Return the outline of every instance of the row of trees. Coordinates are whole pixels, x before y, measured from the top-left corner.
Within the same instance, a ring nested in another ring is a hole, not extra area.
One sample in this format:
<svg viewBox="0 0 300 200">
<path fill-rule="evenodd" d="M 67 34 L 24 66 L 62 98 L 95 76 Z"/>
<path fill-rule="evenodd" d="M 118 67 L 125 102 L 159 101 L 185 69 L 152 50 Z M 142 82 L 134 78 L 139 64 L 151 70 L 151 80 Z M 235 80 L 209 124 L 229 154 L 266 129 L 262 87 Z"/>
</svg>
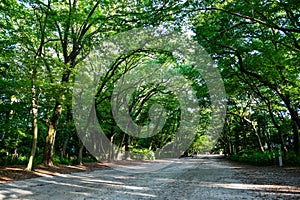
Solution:
<svg viewBox="0 0 300 200">
<path fill-rule="evenodd" d="M 299 20 L 300 14 L 298 2 L 249 0 L 245 1 L 163 1 L 82 1 L 75 0 L 62 1 L 23 1 L 7 0 L 0 3 L 1 50 L 0 57 L 1 88 L 0 115 L 0 150 L 3 158 L 19 155 L 28 158 L 27 170 L 31 170 L 35 154 L 41 157 L 45 165 L 53 165 L 54 154 L 62 158 L 75 153 L 80 161 L 86 153 L 84 146 L 77 136 L 72 114 L 72 90 L 77 67 L 85 60 L 91 51 L 105 39 L 122 32 L 141 27 L 154 26 L 166 22 L 173 22 L 179 27 L 191 27 L 195 34 L 195 40 L 206 49 L 215 61 L 222 75 L 227 94 L 227 112 L 225 126 L 216 147 L 229 154 L 236 154 L 244 150 L 254 149 L 258 151 L 272 150 L 275 144 L 280 144 L 286 153 L 292 150 L 299 154 L 299 131 L 300 127 L 299 110 L 299 94 L 300 78 L 299 74 L 300 28 Z M 97 117 L 106 135 L 118 148 L 111 151 L 110 155 L 105 155 L 112 159 L 116 158 L 123 147 L 127 150 L 131 148 L 140 149 L 156 150 L 171 142 L 180 124 L 180 112 L 179 104 L 172 92 L 166 92 L 165 88 L 147 84 L 134 92 L 130 104 L 130 115 L 137 124 L 144 125 L 149 123 L 148 113 L 151 105 L 159 103 L 169 112 L 165 125 L 158 135 L 148 138 L 137 138 L 127 135 L 117 126 L 112 114 L 110 102 L 114 83 L 124 74 L 136 68 L 142 63 L 155 63 L 173 65 L 183 76 L 192 81 L 201 109 L 201 118 L 194 142 L 190 147 L 190 151 L 198 151 L 210 148 L 209 137 L 205 135 L 211 115 L 210 100 L 208 90 L 200 74 L 196 73 L 191 66 L 180 64 L 170 53 L 157 50 L 140 49 L 117 58 L 100 80 L 95 99 Z"/>
<path fill-rule="evenodd" d="M 228 112 L 222 142 L 227 147 L 226 151 L 230 153 L 238 153 L 241 149 L 254 148 L 264 153 L 267 147 L 270 151 L 275 144 L 280 144 L 283 151 L 293 150 L 298 154 L 300 153 L 299 144 L 299 130 L 300 124 L 299 111 L 299 86 L 300 82 L 299 69 L 299 36 L 300 31 L 299 16 L 299 3 L 295 1 L 235 1 L 235 2 L 219 4 L 218 8 L 208 8 L 212 12 L 207 12 L 196 18 L 194 22 L 198 40 L 216 60 L 221 71 L 227 90 L 228 98 Z"/>
</svg>

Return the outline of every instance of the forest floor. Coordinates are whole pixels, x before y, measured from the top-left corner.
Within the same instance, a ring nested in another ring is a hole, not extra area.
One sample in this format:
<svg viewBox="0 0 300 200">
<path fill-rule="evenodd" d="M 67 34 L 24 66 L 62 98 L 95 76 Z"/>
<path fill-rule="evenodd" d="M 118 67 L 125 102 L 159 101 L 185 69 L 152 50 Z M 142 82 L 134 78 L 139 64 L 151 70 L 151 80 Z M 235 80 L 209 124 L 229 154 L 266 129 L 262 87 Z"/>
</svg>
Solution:
<svg viewBox="0 0 300 200">
<path fill-rule="evenodd" d="M 225 159 L 219 159 L 206 157 L 197 159 L 186 158 L 161 161 L 140 162 L 130 161 L 121 161 L 117 163 L 88 163 L 83 166 L 57 166 L 51 169 L 40 166 L 36 168 L 34 172 L 27 174 L 23 171 L 24 167 L 13 167 L 1 168 L 0 173 L 0 177 L 5 184 L 0 184 L 0 199 L 114 199 L 300 199 L 300 167 L 286 167 L 280 168 L 276 166 L 260 167 L 245 165 L 228 161 Z M 147 165 L 155 168 L 163 163 L 169 163 L 164 167 L 152 172 L 138 173 L 126 172 L 118 169 L 119 165 L 128 166 L 132 169 L 139 169 L 139 167 Z M 38 176 L 45 176 L 47 177 L 33 178 Z"/>
</svg>

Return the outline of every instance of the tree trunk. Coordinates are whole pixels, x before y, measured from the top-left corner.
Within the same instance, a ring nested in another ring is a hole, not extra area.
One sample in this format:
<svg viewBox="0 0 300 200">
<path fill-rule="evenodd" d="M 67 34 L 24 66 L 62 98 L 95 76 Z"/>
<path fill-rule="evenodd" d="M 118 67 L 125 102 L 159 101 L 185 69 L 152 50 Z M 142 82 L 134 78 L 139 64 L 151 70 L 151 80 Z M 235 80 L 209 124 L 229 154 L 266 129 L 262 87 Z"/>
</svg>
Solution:
<svg viewBox="0 0 300 200">
<path fill-rule="evenodd" d="M 253 129 L 254 129 L 256 137 L 257 137 L 257 141 L 259 146 L 259 150 L 262 152 L 264 152 L 264 148 L 260 138 L 259 132 L 258 132 L 256 127 L 254 123 L 252 122 L 251 124 Z"/>
<path fill-rule="evenodd" d="M 126 134 L 125 145 L 124 143 L 125 147 L 125 160 L 130 160 L 130 150 L 129 146 L 130 142 L 130 137 L 127 135 Z"/>
<path fill-rule="evenodd" d="M 68 145 L 69 138 L 66 138 L 63 145 L 61 153 L 61 159 L 65 157 L 66 153 L 67 143 Z"/>
<path fill-rule="evenodd" d="M 239 138 L 239 134 L 237 130 L 235 130 L 235 137 L 234 150 L 233 149 L 234 153 L 234 154 L 238 154 L 239 152 L 239 144 L 240 146 Z"/>
<path fill-rule="evenodd" d="M 233 155 L 234 154 L 233 151 L 233 144 L 231 140 L 231 138 L 229 138 L 229 155 Z"/>
<path fill-rule="evenodd" d="M 54 112 L 52 118 L 51 118 L 48 130 L 48 134 L 46 138 L 46 143 L 44 148 L 43 159 L 43 163 L 47 166 L 52 166 L 53 164 L 54 146 L 55 139 L 56 135 L 56 130 L 58 125 L 59 119 L 61 115 L 62 110 L 62 106 L 61 103 L 57 102 L 54 108 Z"/>
<path fill-rule="evenodd" d="M 119 154 L 123 145 L 123 143 L 125 139 L 125 134 L 124 134 L 121 142 L 119 146 L 115 157 L 116 157 L 117 161 L 119 157 Z"/>
<path fill-rule="evenodd" d="M 246 118 L 247 117 L 243 117 L 244 120 L 249 123 L 254 131 L 255 136 L 256 134 L 258 144 L 259 146 L 259 150 L 262 152 L 264 152 L 264 148 L 261 141 L 260 136 L 258 132 L 257 128 L 254 121 L 251 120 Z"/>
<path fill-rule="evenodd" d="M 72 118 L 73 118 L 72 116 L 71 107 L 70 105 L 66 105 L 66 126 L 69 130 L 70 128 L 69 123 L 72 122 Z M 61 152 L 61 158 L 63 159 L 65 157 L 66 153 L 67 146 L 69 141 L 70 135 L 67 131 L 65 138 L 65 140 L 62 147 Z"/>
<path fill-rule="evenodd" d="M 255 135 L 256 135 L 259 147 L 259 150 L 262 152 L 264 152 L 264 148 L 261 141 L 260 136 L 256 131 Z"/>
<path fill-rule="evenodd" d="M 296 123 L 293 123 L 293 127 L 294 139 L 294 150 L 297 155 L 300 155 L 300 151 L 299 138 L 299 128 L 298 128 Z"/>
<path fill-rule="evenodd" d="M 262 131 L 264 136 L 265 136 L 268 150 L 270 153 L 272 151 L 272 147 L 270 141 L 270 139 L 268 135 L 266 130 L 264 130 Z"/>
<path fill-rule="evenodd" d="M 25 170 L 28 171 L 32 171 L 33 163 L 35 155 L 37 143 L 38 131 L 38 109 L 36 92 L 35 83 L 36 70 L 33 70 L 31 91 L 32 93 L 32 106 L 33 124 L 33 134 L 32 147 L 30 157 L 27 166 Z"/>
<path fill-rule="evenodd" d="M 110 138 L 111 146 L 109 150 L 109 162 L 113 160 L 114 160 L 115 156 L 115 151 L 113 143 L 114 137 L 115 134 L 113 134 Z"/>
<path fill-rule="evenodd" d="M 82 159 L 83 155 L 82 157 L 83 153 L 84 145 L 83 144 L 80 140 L 80 147 L 78 155 L 78 161 L 79 165 L 83 165 Z"/>
</svg>

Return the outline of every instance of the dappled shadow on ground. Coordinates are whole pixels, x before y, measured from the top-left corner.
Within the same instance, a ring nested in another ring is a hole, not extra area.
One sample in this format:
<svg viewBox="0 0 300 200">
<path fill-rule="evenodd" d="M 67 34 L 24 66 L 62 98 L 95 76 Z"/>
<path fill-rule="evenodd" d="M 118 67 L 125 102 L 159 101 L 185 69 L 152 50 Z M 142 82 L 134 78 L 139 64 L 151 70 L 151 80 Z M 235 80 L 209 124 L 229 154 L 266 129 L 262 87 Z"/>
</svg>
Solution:
<svg viewBox="0 0 300 200">
<path fill-rule="evenodd" d="M 64 174 L 59 174 L 55 177 L 49 177 L 37 178 L 24 181 L 11 182 L 4 185 L 0 185 L 0 199 L 206 199 L 276 199 L 280 198 L 285 199 L 300 199 L 300 193 L 299 168 L 291 168 L 281 169 L 273 167 L 254 167 L 243 165 L 232 164 L 222 159 L 215 160 L 199 159 L 176 159 L 172 164 L 165 168 L 156 172 L 135 174 L 133 173 L 127 173 L 107 168 L 105 170 L 93 171 L 89 171 L 84 173 Z M 155 166 L 155 162 L 149 162 Z"/>
<path fill-rule="evenodd" d="M 223 188 L 235 190 L 246 191 L 253 194 L 252 196 L 259 198 L 270 199 L 276 199 L 280 197 L 286 199 L 299 199 L 300 197 L 300 187 L 285 185 L 269 185 L 249 184 L 228 183 L 218 184 L 220 183 L 207 183 L 208 186 L 211 187 L 210 186 L 218 188 L 220 187 Z"/>
<path fill-rule="evenodd" d="M 150 197 L 158 197 L 155 195 L 146 192 L 151 189 L 149 188 L 140 186 L 136 186 L 128 184 L 127 181 L 135 178 L 128 175 L 122 176 L 118 176 L 111 174 L 112 170 L 108 170 L 106 174 L 102 174 L 100 179 L 99 177 L 95 178 L 93 174 L 89 173 L 78 173 L 66 175 L 61 174 L 55 177 L 50 177 L 38 178 L 29 180 L 25 181 L 11 182 L 11 183 L 5 185 L 5 189 L 0 192 L 0 199 L 48 199 L 54 197 L 57 199 L 78 199 L 94 198 L 96 199 L 110 195 L 112 191 L 116 197 L 121 197 L 125 194 L 129 195 L 133 198 Z M 24 182 L 24 184 L 20 183 Z"/>
<path fill-rule="evenodd" d="M 78 172 L 90 171 L 100 169 L 106 168 L 107 166 L 101 163 L 97 162 L 92 162 L 90 163 L 86 163 L 82 165 L 77 165 L 73 166 L 69 165 L 63 165 L 48 167 L 42 165 L 36 166 L 34 167 L 33 171 L 27 172 L 29 171 L 25 171 L 26 166 L 25 165 L 21 165 L 5 166 L 0 167 L 0 184 L 2 184 L 6 183 L 10 181 L 24 180 L 25 179 L 41 177 L 53 176 L 61 174 L 68 174 Z"/>
<path fill-rule="evenodd" d="M 231 165 L 235 167 L 235 173 L 233 178 L 238 179 L 243 183 L 236 185 L 232 185 L 226 186 L 232 188 L 245 189 L 253 193 L 257 194 L 257 197 L 264 199 L 275 199 L 279 197 L 286 199 L 300 199 L 300 167 L 285 167 L 281 168 L 277 166 L 257 166 L 243 165 L 236 163 L 231 163 Z"/>
</svg>

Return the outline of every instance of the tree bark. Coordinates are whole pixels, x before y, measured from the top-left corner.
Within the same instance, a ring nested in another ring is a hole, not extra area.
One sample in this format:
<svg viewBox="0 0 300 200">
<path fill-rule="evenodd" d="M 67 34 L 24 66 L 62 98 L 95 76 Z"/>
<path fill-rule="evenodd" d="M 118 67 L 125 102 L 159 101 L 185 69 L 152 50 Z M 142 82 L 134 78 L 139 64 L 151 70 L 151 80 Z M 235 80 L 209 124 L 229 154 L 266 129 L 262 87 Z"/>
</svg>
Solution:
<svg viewBox="0 0 300 200">
<path fill-rule="evenodd" d="M 63 159 L 64 158 L 66 154 L 66 150 L 69 139 L 70 138 L 66 138 L 63 145 L 61 152 L 61 159 Z"/>
<path fill-rule="evenodd" d="M 296 123 L 293 123 L 293 127 L 294 139 L 294 150 L 297 155 L 300 155 L 299 135 L 299 131 L 300 129 L 298 128 Z"/>
<path fill-rule="evenodd" d="M 234 154 L 238 154 L 239 152 L 240 141 L 239 140 L 239 133 L 236 129 L 235 131 L 235 137 L 234 150 Z"/>
<path fill-rule="evenodd" d="M 54 146 L 55 139 L 56 135 L 56 132 L 59 121 L 62 111 L 62 104 L 58 102 L 56 102 L 56 104 L 54 108 L 54 112 L 52 118 L 51 118 L 48 130 L 48 134 L 46 138 L 46 143 L 44 148 L 43 159 L 43 163 L 47 166 L 52 166 L 53 164 Z"/>
<path fill-rule="evenodd" d="M 80 148 L 78 154 L 78 163 L 79 165 L 83 165 L 82 159 L 83 155 L 83 151 L 84 147 L 83 143 L 80 141 Z"/>
<path fill-rule="evenodd" d="M 122 139 L 122 140 L 118 148 L 117 152 L 115 156 L 118 161 L 119 158 L 119 154 L 123 145 L 123 143 L 125 139 L 125 132 Z"/>
<path fill-rule="evenodd" d="M 112 136 L 110 138 L 111 146 L 109 150 L 109 162 L 113 160 L 114 160 L 115 156 L 115 151 L 113 143 L 115 133 L 114 135 L 113 130 L 113 126 L 111 130 L 112 132 Z"/>
<path fill-rule="evenodd" d="M 33 134 L 32 147 L 30 157 L 27 166 L 25 170 L 28 171 L 32 171 L 33 163 L 35 155 L 37 143 L 38 131 L 38 112 L 37 97 L 36 93 L 35 82 L 36 70 L 33 70 L 31 91 L 32 93 L 32 106 L 33 124 Z"/>
<path fill-rule="evenodd" d="M 124 143 L 125 149 L 125 160 L 130 160 L 130 147 L 129 149 L 130 141 L 130 137 L 127 135 L 126 134 L 125 145 Z"/>
</svg>

